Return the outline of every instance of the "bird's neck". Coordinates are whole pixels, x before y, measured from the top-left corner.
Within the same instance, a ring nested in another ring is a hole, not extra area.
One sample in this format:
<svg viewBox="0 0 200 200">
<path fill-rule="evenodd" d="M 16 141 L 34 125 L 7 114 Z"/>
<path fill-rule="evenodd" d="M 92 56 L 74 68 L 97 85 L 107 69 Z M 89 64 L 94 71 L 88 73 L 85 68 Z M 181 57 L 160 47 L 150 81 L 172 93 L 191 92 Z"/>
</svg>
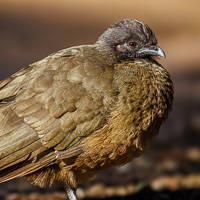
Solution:
<svg viewBox="0 0 200 200">
<path fill-rule="evenodd" d="M 99 59 L 101 59 L 101 63 L 103 63 L 109 66 L 113 66 L 114 64 L 118 63 L 118 61 L 116 57 L 115 53 L 112 48 L 108 44 L 103 41 L 98 41 L 98 42 L 94 44 L 95 50 L 99 56 Z"/>
</svg>

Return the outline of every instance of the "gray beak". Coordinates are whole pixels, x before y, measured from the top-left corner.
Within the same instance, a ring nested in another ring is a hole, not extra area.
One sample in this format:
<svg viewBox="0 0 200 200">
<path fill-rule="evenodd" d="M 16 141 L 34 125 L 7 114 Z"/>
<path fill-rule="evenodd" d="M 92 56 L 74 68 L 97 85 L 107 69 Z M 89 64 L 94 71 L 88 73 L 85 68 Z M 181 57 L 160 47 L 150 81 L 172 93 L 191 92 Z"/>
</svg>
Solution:
<svg viewBox="0 0 200 200">
<path fill-rule="evenodd" d="M 144 47 L 138 50 L 138 54 L 143 55 L 158 56 L 166 58 L 166 56 L 164 52 L 160 47 L 155 46 L 151 46 L 149 47 Z"/>
</svg>

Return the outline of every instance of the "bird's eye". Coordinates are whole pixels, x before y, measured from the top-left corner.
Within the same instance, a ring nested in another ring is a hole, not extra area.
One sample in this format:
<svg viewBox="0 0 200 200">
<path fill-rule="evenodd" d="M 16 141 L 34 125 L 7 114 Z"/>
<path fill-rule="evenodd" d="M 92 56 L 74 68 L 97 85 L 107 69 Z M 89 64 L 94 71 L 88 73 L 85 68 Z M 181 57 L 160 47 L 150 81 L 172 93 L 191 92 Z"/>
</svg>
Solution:
<svg viewBox="0 0 200 200">
<path fill-rule="evenodd" d="M 138 46 L 136 42 L 132 41 L 129 41 L 128 44 L 128 46 L 132 48 L 136 48 Z"/>
</svg>

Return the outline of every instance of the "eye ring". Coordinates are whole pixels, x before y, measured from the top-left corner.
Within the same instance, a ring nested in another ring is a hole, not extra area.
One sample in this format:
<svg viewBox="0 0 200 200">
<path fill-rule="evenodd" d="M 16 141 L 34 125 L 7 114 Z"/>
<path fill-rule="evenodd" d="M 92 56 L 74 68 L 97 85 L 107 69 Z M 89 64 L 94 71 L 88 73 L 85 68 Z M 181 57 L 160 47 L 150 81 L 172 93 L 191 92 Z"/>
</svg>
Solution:
<svg viewBox="0 0 200 200">
<path fill-rule="evenodd" d="M 135 48 L 139 45 L 137 43 L 133 41 L 129 41 L 128 44 L 128 46 L 132 48 Z"/>
</svg>

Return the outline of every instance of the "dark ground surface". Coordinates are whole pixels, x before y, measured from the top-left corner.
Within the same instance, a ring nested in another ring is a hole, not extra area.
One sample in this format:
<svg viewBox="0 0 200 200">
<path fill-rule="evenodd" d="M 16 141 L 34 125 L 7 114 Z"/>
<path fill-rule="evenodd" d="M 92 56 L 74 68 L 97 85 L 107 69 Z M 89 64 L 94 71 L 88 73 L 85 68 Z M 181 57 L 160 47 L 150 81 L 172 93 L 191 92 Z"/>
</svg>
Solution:
<svg viewBox="0 0 200 200">
<path fill-rule="evenodd" d="M 105 199 L 110 200 L 199 200 L 200 198 L 200 190 L 196 189 L 183 189 L 175 191 L 171 191 L 167 189 L 159 191 L 153 191 L 151 188 L 147 187 L 138 192 L 127 196 L 125 197 L 115 196 L 108 198 Z M 63 194 L 61 193 L 53 193 L 48 195 L 39 193 L 31 193 L 33 194 L 25 195 L 25 194 L 20 197 L 19 198 L 19 194 L 13 194 L 11 195 L 7 198 L 5 199 L 12 200 L 19 200 L 17 199 L 26 200 L 44 200 L 48 198 L 50 200 L 64 200 L 65 198 Z M 106 198 L 104 198 L 85 198 L 85 200 L 102 200 Z"/>
</svg>

